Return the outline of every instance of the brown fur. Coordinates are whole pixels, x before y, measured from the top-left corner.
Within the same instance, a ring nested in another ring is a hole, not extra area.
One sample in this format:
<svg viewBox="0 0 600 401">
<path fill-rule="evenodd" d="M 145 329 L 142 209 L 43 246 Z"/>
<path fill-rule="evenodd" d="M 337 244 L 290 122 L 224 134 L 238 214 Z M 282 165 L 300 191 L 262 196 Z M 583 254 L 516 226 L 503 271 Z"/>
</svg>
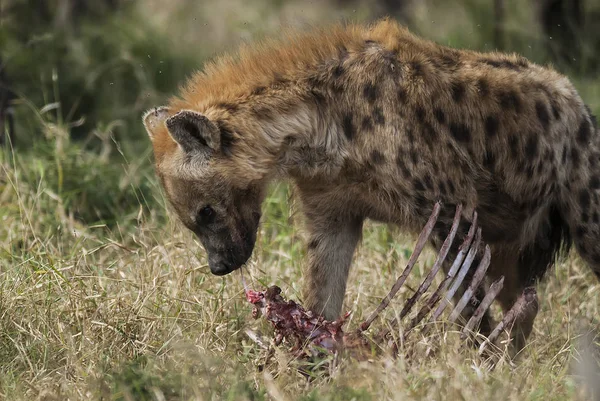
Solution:
<svg viewBox="0 0 600 401">
<path fill-rule="evenodd" d="M 244 48 L 236 58 L 224 56 L 197 74 L 167 108 L 149 112 L 144 120 L 154 144 L 157 168 L 168 195 L 182 221 L 199 235 L 208 252 L 210 268 L 223 274 L 237 268 L 252 249 L 264 188 L 271 179 L 291 179 L 299 192 L 309 235 L 305 300 L 309 307 L 333 319 L 340 313 L 352 256 L 366 218 L 392 223 L 416 233 L 424 224 L 435 201 L 441 200 L 445 206 L 432 243 L 438 247 L 451 221 L 456 203 L 463 203 L 463 216 L 468 222 L 477 209 L 485 240 L 493 249 L 491 276 L 506 275 L 506 285 L 499 299 L 506 309 L 525 286 L 533 285 L 553 262 L 563 240 L 568 246 L 571 234 L 582 256 L 600 273 L 599 168 L 600 142 L 591 117 L 569 80 L 551 69 L 536 65 L 519 56 L 450 49 L 419 38 L 393 22 L 386 19 L 372 26 L 339 26 L 306 34 L 290 34 L 288 40 Z M 517 347 L 523 345 L 536 315 L 532 311 L 518 324 Z M 199 222 L 198 211 L 210 204 L 218 218 L 209 224 Z"/>
</svg>

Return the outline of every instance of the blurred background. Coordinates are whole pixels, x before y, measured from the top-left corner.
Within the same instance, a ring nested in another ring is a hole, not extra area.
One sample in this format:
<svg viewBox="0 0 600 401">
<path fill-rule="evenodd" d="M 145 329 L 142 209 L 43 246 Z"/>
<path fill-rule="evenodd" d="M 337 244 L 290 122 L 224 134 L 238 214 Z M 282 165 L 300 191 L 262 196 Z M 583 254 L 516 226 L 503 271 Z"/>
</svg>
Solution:
<svg viewBox="0 0 600 401">
<path fill-rule="evenodd" d="M 0 399 L 53 401 L 66 399 L 181 400 L 188 390 L 200 399 L 257 400 L 286 398 L 264 396 L 275 384 L 262 371 L 275 375 L 277 385 L 290 394 L 306 394 L 308 383 L 277 354 L 277 363 L 269 364 L 260 347 L 248 342 L 243 330 L 250 324 L 250 310 L 234 275 L 219 278 L 209 275 L 204 253 L 191 234 L 171 219 L 152 165 L 152 149 L 140 119 L 145 110 L 163 104 L 186 78 L 212 57 L 268 35 L 276 35 L 283 26 L 305 28 L 337 21 L 372 21 L 385 15 L 398 19 L 418 35 L 455 48 L 515 51 L 540 64 L 549 64 L 568 75 L 593 113 L 600 116 L 600 0 L 0 0 L 0 362 Z M 343 374 L 317 379 L 318 387 L 302 400 L 458 399 L 471 400 L 571 400 L 582 388 L 571 376 L 570 363 L 595 354 L 575 343 L 580 327 L 592 327 L 596 344 L 600 330 L 600 286 L 580 258 L 571 258 L 560 265 L 539 291 L 544 296 L 532 347 L 516 369 L 508 363 L 489 373 L 474 352 L 467 356 L 457 337 L 432 335 L 408 345 L 407 359 L 344 369 Z M 293 223 L 294 212 L 286 184 L 274 185 L 263 205 L 265 215 L 248 272 L 257 289 L 277 283 L 288 298 L 300 300 L 300 279 L 306 253 L 300 230 Z M 411 254 L 413 240 L 370 221 L 355 260 L 346 300 L 356 319 L 375 308 Z M 412 284 L 398 298 L 408 296 L 427 273 L 435 254 L 431 253 L 415 267 Z M 590 383 L 599 383 L 595 361 L 579 365 Z"/>
<path fill-rule="evenodd" d="M 159 105 L 205 60 L 219 53 L 234 49 L 238 44 L 276 33 L 283 26 L 311 27 L 336 20 L 370 21 L 386 15 L 397 18 L 418 34 L 449 46 L 489 51 L 493 50 L 516 51 L 538 63 L 550 63 L 573 79 L 585 99 L 598 114 L 600 96 L 597 83 L 600 42 L 600 0 L 200 0 L 0 0 L 0 142 L 22 155 L 34 153 L 36 162 L 45 166 L 46 182 L 54 185 L 67 211 L 86 224 L 97 222 L 109 223 L 125 212 L 136 213 L 140 203 L 146 207 L 153 201 L 140 172 L 150 168 L 151 152 L 141 121 L 141 115 L 148 108 Z M 86 192 L 86 188 L 112 195 L 98 199 Z"/>
</svg>

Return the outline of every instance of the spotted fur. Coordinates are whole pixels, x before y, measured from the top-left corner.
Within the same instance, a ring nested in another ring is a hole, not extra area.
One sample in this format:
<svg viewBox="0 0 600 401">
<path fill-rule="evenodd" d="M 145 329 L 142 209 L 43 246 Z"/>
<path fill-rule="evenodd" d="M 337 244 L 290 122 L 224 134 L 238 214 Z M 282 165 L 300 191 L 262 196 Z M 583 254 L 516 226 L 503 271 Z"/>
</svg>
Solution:
<svg viewBox="0 0 600 401">
<path fill-rule="evenodd" d="M 209 265 L 215 274 L 225 274 L 243 265 L 253 249 L 265 187 L 272 179 L 289 179 L 294 183 L 306 218 L 308 253 L 305 301 L 310 308 L 333 320 L 340 313 L 353 252 L 361 236 L 363 220 L 370 219 L 396 224 L 408 232 L 418 232 L 430 214 L 433 203 L 441 199 L 444 206 L 432 243 L 438 247 L 450 225 L 455 206 L 461 202 L 466 222 L 477 211 L 485 240 L 492 248 L 491 278 L 505 275 L 505 286 L 498 300 L 507 309 L 525 287 L 533 285 L 553 262 L 561 246 L 574 242 L 581 256 L 600 274 L 600 141 L 594 119 L 567 78 L 551 69 L 534 64 L 517 55 L 451 49 L 417 37 L 391 20 L 383 20 L 371 26 L 350 25 L 288 35 L 286 39 L 243 48 L 236 56 L 225 56 L 205 66 L 166 107 L 150 111 L 143 119 L 154 145 L 156 168 L 167 195 L 181 220 L 199 236 L 209 255 Z M 536 309 L 523 316 L 517 326 L 516 345 L 522 346 L 532 327 Z M 482 286 L 472 306 L 485 294 Z M 484 319 L 484 331 L 491 323 Z"/>
</svg>

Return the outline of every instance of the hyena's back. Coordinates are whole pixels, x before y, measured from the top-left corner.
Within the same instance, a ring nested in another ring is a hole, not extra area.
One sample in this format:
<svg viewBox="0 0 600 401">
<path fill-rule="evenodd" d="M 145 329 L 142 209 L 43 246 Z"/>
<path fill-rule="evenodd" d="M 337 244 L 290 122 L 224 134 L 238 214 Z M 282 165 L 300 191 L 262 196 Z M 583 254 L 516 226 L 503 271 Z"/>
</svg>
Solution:
<svg viewBox="0 0 600 401">
<path fill-rule="evenodd" d="M 378 40 L 367 41 L 363 54 L 347 56 L 311 84 L 330 93 L 337 88 L 351 88 L 346 93 L 338 94 L 332 108 L 349 143 L 344 149 L 349 155 L 344 162 L 341 181 L 349 183 L 348 188 L 374 218 L 421 224 L 436 199 L 448 204 L 463 203 L 467 209 L 477 209 L 486 239 L 491 242 L 512 242 L 524 245 L 535 242 L 539 232 L 548 230 L 546 220 L 567 218 L 574 202 L 572 185 L 587 189 L 586 175 L 594 176 L 595 160 L 599 155 L 591 116 L 568 79 L 552 70 L 532 64 L 522 57 L 459 51 L 418 40 L 409 35 L 386 45 L 387 32 Z"/>
</svg>

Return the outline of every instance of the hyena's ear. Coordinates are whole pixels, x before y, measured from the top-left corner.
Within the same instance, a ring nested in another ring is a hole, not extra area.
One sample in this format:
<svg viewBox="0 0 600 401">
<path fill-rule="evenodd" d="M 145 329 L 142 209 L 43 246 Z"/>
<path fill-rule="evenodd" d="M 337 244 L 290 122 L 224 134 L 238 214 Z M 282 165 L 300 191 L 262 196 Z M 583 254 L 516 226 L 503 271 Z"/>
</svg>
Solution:
<svg viewBox="0 0 600 401">
<path fill-rule="evenodd" d="M 203 115 L 195 111 L 183 110 L 166 120 L 166 125 L 173 138 L 182 146 L 185 151 L 203 151 L 209 148 L 217 151 L 220 147 L 220 133 L 218 127 L 211 121 Z"/>
<path fill-rule="evenodd" d="M 143 117 L 143 122 L 147 132 L 151 140 L 153 140 L 160 127 L 164 127 L 162 126 L 171 113 L 169 107 L 159 107 L 148 111 Z"/>
</svg>

